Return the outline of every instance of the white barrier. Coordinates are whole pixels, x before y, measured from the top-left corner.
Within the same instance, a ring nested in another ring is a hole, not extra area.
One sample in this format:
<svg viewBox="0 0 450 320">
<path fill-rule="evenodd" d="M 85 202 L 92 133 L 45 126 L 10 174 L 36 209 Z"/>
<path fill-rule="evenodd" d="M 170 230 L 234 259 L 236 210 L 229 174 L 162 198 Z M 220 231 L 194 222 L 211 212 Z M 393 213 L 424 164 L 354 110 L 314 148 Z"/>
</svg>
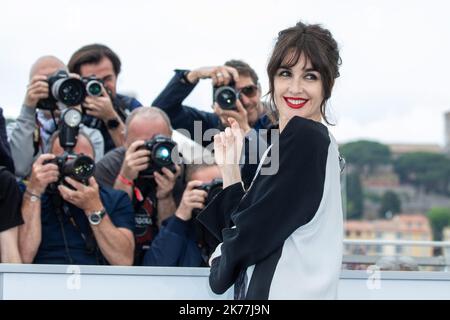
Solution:
<svg viewBox="0 0 450 320">
<path fill-rule="evenodd" d="M 209 268 L 122 267 L 96 266 L 36 265 L 26 265 L 0 264 L 0 299 L 122 299 L 187 300 L 204 300 L 223 299 L 228 300 L 233 298 L 233 289 L 228 290 L 224 295 L 216 295 L 211 292 L 208 283 Z M 369 272 L 344 270 L 341 275 L 338 299 L 450 299 L 450 273 L 442 272 L 380 272 L 374 269 Z"/>
</svg>

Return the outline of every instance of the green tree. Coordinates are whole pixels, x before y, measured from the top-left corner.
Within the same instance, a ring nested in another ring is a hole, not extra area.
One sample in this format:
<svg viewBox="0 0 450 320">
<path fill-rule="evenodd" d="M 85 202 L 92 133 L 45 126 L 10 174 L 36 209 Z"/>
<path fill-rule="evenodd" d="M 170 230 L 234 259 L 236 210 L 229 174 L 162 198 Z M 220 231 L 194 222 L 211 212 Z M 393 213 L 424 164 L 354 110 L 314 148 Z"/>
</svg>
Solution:
<svg viewBox="0 0 450 320">
<path fill-rule="evenodd" d="M 373 171 L 374 168 L 379 165 L 388 164 L 391 162 L 391 153 L 389 147 L 383 144 L 377 142 L 364 140 L 352 142 L 342 145 L 340 148 L 340 150 L 345 159 L 347 163 L 354 165 L 361 173 L 362 169 L 367 166 L 369 171 Z"/>
<path fill-rule="evenodd" d="M 450 173 L 450 160 L 447 156 L 440 154 L 421 152 L 416 153 L 408 153 L 401 156 L 394 162 L 394 169 L 399 176 L 402 183 L 409 183 L 418 188 L 422 189 L 426 192 L 434 192 L 449 195 Z"/>
<path fill-rule="evenodd" d="M 383 195 L 381 199 L 381 206 L 379 211 L 380 215 L 380 217 L 385 217 L 385 213 L 389 211 L 393 214 L 397 214 L 397 213 L 401 212 L 401 201 L 399 197 L 395 192 L 388 190 Z"/>
<path fill-rule="evenodd" d="M 363 212 L 363 193 L 360 178 L 358 172 L 348 173 L 346 182 L 347 200 L 347 219 L 361 219 Z"/>
<path fill-rule="evenodd" d="M 441 241 L 442 239 L 442 233 L 443 229 L 447 226 L 450 226 L 450 208 L 431 208 L 427 213 L 432 229 L 433 233 L 433 239 L 436 241 Z"/>
</svg>

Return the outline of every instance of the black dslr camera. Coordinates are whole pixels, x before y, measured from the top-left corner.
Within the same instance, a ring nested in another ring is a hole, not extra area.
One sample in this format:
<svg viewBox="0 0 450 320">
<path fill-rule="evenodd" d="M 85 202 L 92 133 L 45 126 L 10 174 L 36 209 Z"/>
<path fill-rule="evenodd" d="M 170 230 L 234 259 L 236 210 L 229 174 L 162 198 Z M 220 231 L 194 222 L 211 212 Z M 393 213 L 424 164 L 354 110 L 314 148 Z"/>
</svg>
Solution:
<svg viewBox="0 0 450 320">
<path fill-rule="evenodd" d="M 86 95 L 96 97 L 101 96 L 102 92 L 103 85 L 103 81 L 99 79 L 94 76 L 89 76 L 91 77 L 84 77 L 81 79 L 85 87 Z"/>
<path fill-rule="evenodd" d="M 63 184 L 67 186 L 72 189 L 74 189 L 64 181 L 64 177 L 70 177 L 83 184 L 88 185 L 89 184 L 88 179 L 94 175 L 95 168 L 95 164 L 94 160 L 87 156 L 82 154 L 78 154 L 66 152 L 64 154 L 53 159 L 45 161 L 44 164 L 51 163 L 58 165 L 60 175 L 58 181 L 49 185 L 49 190 L 55 192 L 57 191 L 57 187 L 59 184 Z"/>
<path fill-rule="evenodd" d="M 37 108 L 47 110 L 53 110 L 57 109 L 56 103 L 60 102 L 69 107 L 79 105 L 86 98 L 86 93 L 85 86 L 81 80 L 77 78 L 71 77 L 69 75 L 65 70 L 59 70 L 48 77 L 49 93 L 48 98 L 40 100 L 37 105 Z"/>
<path fill-rule="evenodd" d="M 178 153 L 176 147 L 176 142 L 169 138 L 165 136 L 161 135 L 157 135 L 152 139 L 147 141 L 138 149 L 148 149 L 151 153 L 150 158 L 150 162 L 148 168 L 144 170 L 139 173 L 139 177 L 148 176 L 152 176 L 155 171 L 160 172 L 162 168 L 166 167 L 173 172 L 176 172 L 175 163 L 179 163 L 178 157 Z"/>
<path fill-rule="evenodd" d="M 73 189 L 73 188 L 64 181 L 64 177 L 70 177 L 88 186 L 88 180 L 94 174 L 95 166 L 94 160 L 89 157 L 82 154 L 77 154 L 73 152 L 73 150 L 77 143 L 78 134 L 82 116 L 81 112 L 74 108 L 68 108 L 62 111 L 59 126 L 59 143 L 65 150 L 64 154 L 53 159 L 45 161 L 44 164 L 53 163 L 57 165 L 59 169 L 59 177 L 58 181 L 49 185 L 49 191 L 55 193 L 57 190 L 57 186 L 61 183 Z"/>
<path fill-rule="evenodd" d="M 197 187 L 194 189 L 203 190 L 207 192 L 207 197 L 205 200 L 205 204 L 204 202 L 205 208 L 217 195 L 217 194 L 223 190 L 223 180 L 221 179 L 214 179 L 209 183 L 205 183 Z M 199 214 L 202 210 L 203 209 L 194 209 L 193 212 L 193 216 L 195 216 Z"/>
<path fill-rule="evenodd" d="M 228 85 L 224 86 L 214 86 L 213 89 L 213 101 L 218 103 L 218 104 L 222 109 L 227 110 L 237 110 L 236 103 L 236 102 L 238 98 L 238 93 L 235 89 L 235 83 L 232 79 Z"/>
</svg>

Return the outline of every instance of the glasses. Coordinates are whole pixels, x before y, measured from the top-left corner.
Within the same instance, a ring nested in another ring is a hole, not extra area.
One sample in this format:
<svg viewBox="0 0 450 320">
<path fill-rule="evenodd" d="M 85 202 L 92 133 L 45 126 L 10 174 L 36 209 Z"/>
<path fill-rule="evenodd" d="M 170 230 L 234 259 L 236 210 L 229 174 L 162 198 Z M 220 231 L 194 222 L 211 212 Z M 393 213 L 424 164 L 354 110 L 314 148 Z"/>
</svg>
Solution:
<svg viewBox="0 0 450 320">
<path fill-rule="evenodd" d="M 257 93 L 257 89 L 259 88 L 255 85 L 251 85 L 247 86 L 242 88 L 243 89 L 237 90 L 238 95 L 243 94 L 247 97 L 249 98 L 253 98 Z"/>
</svg>

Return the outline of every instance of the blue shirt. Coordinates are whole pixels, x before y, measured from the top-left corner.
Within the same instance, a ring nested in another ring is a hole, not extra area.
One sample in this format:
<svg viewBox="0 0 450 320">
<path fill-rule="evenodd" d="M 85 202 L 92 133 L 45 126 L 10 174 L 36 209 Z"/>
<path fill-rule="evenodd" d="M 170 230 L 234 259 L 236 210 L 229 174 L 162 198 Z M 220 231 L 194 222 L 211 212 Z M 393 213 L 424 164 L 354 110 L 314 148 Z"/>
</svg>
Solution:
<svg viewBox="0 0 450 320">
<path fill-rule="evenodd" d="M 62 219 L 63 229 L 61 226 L 55 209 L 52 203 L 52 199 L 48 193 L 44 193 L 42 197 L 41 214 L 42 238 L 39 248 L 33 263 L 42 264 L 72 264 L 87 265 L 108 264 L 97 245 L 95 252 L 88 252 L 86 238 L 93 235 L 91 228 L 84 211 L 66 202 L 68 212 L 62 214 Z M 100 187 L 100 197 L 108 215 L 115 227 L 128 229 L 134 233 L 134 214 L 130 199 L 123 191 L 116 190 L 109 188 Z M 66 248 L 62 230 L 66 239 L 67 249 Z M 23 192 L 25 187 L 22 183 L 21 188 Z M 71 215 L 74 223 L 70 220 Z"/>
</svg>

